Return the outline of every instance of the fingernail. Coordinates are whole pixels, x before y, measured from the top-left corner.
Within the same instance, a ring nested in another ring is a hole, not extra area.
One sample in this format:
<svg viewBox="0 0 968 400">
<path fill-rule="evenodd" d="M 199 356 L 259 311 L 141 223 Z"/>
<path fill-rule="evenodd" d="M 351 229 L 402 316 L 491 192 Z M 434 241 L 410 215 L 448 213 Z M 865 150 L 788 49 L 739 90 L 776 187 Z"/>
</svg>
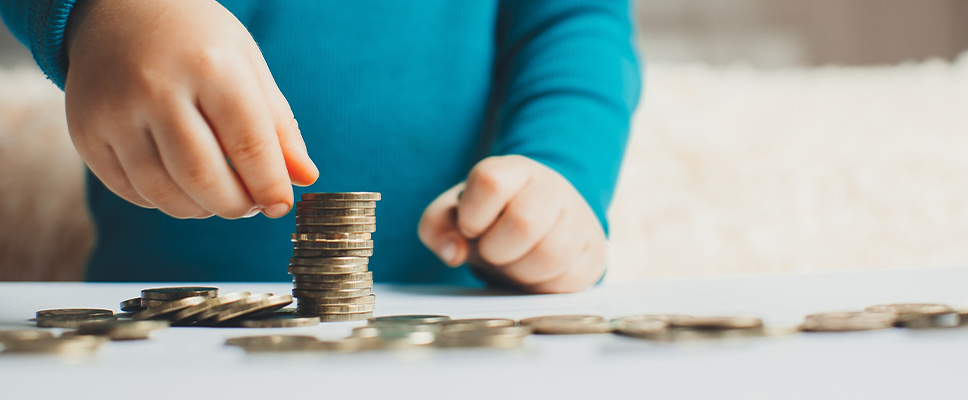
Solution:
<svg viewBox="0 0 968 400">
<path fill-rule="evenodd" d="M 243 216 L 243 218 L 249 218 L 253 217 L 261 212 L 261 209 L 257 208 L 253 208 L 249 213 Z"/>
<path fill-rule="evenodd" d="M 278 218 L 283 216 L 287 214 L 290 209 L 290 205 L 286 203 L 279 203 L 266 208 L 263 212 L 267 217 L 273 218 Z"/>
<path fill-rule="evenodd" d="M 453 266 L 454 260 L 456 258 L 458 249 L 456 243 L 451 239 L 446 239 L 442 246 L 440 248 L 440 256 L 443 261 L 449 266 Z"/>
</svg>

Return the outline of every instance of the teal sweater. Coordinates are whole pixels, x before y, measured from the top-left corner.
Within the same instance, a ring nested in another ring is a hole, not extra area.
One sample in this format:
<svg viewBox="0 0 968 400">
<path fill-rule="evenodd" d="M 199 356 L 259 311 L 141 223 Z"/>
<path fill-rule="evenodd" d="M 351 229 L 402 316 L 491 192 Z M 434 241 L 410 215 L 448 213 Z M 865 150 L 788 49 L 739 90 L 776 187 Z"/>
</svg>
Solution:
<svg viewBox="0 0 968 400">
<path fill-rule="evenodd" d="M 463 180 L 475 162 L 489 155 L 520 154 L 539 161 L 564 175 L 587 200 L 604 226 L 627 139 L 630 115 L 638 99 L 640 73 L 633 50 L 629 6 L 626 0 L 307 0 L 303 1 L 227 0 L 221 2 L 247 27 L 259 45 L 279 87 L 290 102 L 312 157 L 321 172 L 318 183 L 295 192 L 378 191 L 384 195 L 377 208 L 378 226 L 371 265 L 376 281 L 476 284 L 468 269 L 446 269 L 416 236 L 417 222 L 424 208 L 442 191 Z M 93 281 L 283 281 L 289 278 L 286 267 L 293 248 L 289 240 L 295 226 L 293 214 L 274 220 L 261 216 L 243 220 L 178 220 L 125 202 L 88 174 L 88 200 L 99 238 L 88 265 L 87 278 Z M 0 0 L 3 19 L 19 40 L 29 47 L 42 71 L 62 89 L 68 65 L 63 44 L 64 31 L 74 0 Z"/>
</svg>

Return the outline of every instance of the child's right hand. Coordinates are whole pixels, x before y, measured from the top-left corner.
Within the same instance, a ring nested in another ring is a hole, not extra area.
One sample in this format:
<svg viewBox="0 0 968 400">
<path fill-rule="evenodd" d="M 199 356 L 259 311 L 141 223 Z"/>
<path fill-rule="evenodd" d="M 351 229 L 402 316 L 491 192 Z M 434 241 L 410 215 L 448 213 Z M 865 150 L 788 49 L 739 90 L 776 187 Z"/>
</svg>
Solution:
<svg viewBox="0 0 968 400">
<path fill-rule="evenodd" d="M 286 215 L 293 204 L 292 184 L 310 185 L 318 178 L 318 171 L 310 159 L 290 107 L 276 85 L 258 47 L 243 25 L 227 10 L 213 0 L 169 0 L 165 1 L 79 0 L 68 22 L 67 45 L 69 64 L 65 88 L 68 126 L 74 146 L 93 173 L 116 194 L 142 207 L 156 208 L 176 218 L 203 218 L 215 215 L 225 218 L 238 218 L 262 212 L 271 218 Z"/>
</svg>

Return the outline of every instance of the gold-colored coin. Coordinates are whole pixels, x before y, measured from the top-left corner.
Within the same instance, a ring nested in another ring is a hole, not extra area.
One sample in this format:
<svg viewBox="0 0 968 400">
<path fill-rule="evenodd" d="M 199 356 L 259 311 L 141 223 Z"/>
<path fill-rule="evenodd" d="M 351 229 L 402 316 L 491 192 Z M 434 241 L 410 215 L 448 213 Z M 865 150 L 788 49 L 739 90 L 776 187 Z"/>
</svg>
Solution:
<svg viewBox="0 0 968 400">
<path fill-rule="evenodd" d="M 344 289 L 322 290 L 315 290 L 293 289 L 292 293 L 294 297 L 302 299 L 303 298 L 352 298 L 370 295 L 372 290 L 369 288 L 362 288 L 360 289 Z"/>
<path fill-rule="evenodd" d="M 616 334 L 624 336 L 653 340 L 666 340 L 670 339 L 669 323 L 665 320 L 661 318 L 652 318 L 644 316 L 630 316 L 616 319 L 612 321 L 612 325 Z"/>
<path fill-rule="evenodd" d="M 372 209 L 376 208 L 376 201 L 301 201 L 296 203 L 297 211 L 304 209 Z"/>
<path fill-rule="evenodd" d="M 335 314 L 333 313 L 356 313 L 373 312 L 375 308 L 375 304 L 369 303 L 371 304 L 348 304 L 338 305 L 312 306 L 303 304 L 299 304 L 297 309 L 299 314 L 304 315 Z"/>
<path fill-rule="evenodd" d="M 268 335 L 266 336 L 252 336 L 231 338 L 226 341 L 226 345 L 233 346 L 238 346 L 248 351 L 258 352 L 265 351 L 299 351 L 314 350 L 318 348 L 319 344 L 318 339 L 312 336 L 296 335 Z"/>
<path fill-rule="evenodd" d="M 477 330 L 486 328 L 503 327 L 509 327 L 516 326 L 516 321 L 511 319 L 501 318 L 476 318 L 474 319 L 467 319 L 445 320 L 440 323 L 442 332 L 446 332 L 472 330 Z"/>
<path fill-rule="evenodd" d="M 141 311 L 145 308 L 141 304 L 142 299 L 139 297 L 135 297 L 137 298 L 133 298 L 125 300 L 120 303 L 120 310 L 127 312 L 134 312 Z"/>
<path fill-rule="evenodd" d="M 298 316 L 291 312 L 287 312 L 281 313 L 277 312 L 266 316 L 243 320 L 239 322 L 238 326 L 249 328 L 276 328 L 299 327 L 313 326 L 317 325 L 321 322 L 318 317 L 310 316 Z"/>
<path fill-rule="evenodd" d="M 371 233 L 376 232 L 376 224 L 358 225 L 307 225 L 297 224 L 296 229 L 296 233 L 324 233 L 328 234 L 335 233 Z"/>
<path fill-rule="evenodd" d="M 4 343 L 10 341 L 18 341 L 40 339 L 53 338 L 54 334 L 50 330 L 30 329 L 13 329 L 11 330 L 0 330 L 0 343 Z"/>
<path fill-rule="evenodd" d="M 368 266 L 364 263 L 359 265 L 289 265 L 288 270 L 290 274 L 297 275 L 332 275 L 353 274 L 369 272 L 367 270 Z"/>
<path fill-rule="evenodd" d="M 88 322 L 84 323 L 79 326 L 78 334 L 104 336 L 116 341 L 135 340 L 140 340 L 147 339 L 152 331 L 168 328 L 170 324 L 166 321 L 152 320 L 142 320 L 138 321 L 128 320 L 121 321 L 113 320 L 115 321 L 95 322 Z"/>
<path fill-rule="evenodd" d="M 168 302 L 165 304 L 155 307 L 150 307 L 133 315 L 133 319 L 137 320 L 154 319 L 164 318 L 179 311 L 202 303 L 206 301 L 208 297 L 188 297 Z"/>
<path fill-rule="evenodd" d="M 312 307 L 317 306 L 324 306 L 348 304 L 374 304 L 376 296 L 371 294 L 369 295 L 356 297 L 334 298 L 299 298 L 298 301 L 299 306 L 308 306 Z"/>
<path fill-rule="evenodd" d="M 865 311 L 880 313 L 895 313 L 897 316 L 896 324 L 902 326 L 911 321 L 924 321 L 947 314 L 951 314 L 955 312 L 952 307 L 944 304 L 906 303 L 898 303 L 896 304 L 884 304 L 867 307 Z"/>
<path fill-rule="evenodd" d="M 802 327 L 804 331 L 823 332 L 833 332 L 856 331 L 884 329 L 892 327 L 896 321 L 897 317 L 896 313 L 880 313 L 863 311 L 865 312 L 836 312 L 812 314 L 806 316 Z"/>
<path fill-rule="evenodd" d="M 331 314 L 319 315 L 320 320 L 323 322 L 337 322 L 358 321 L 362 321 L 372 317 L 374 313 L 370 312 L 366 312 L 362 313 L 351 313 L 339 314 L 333 313 Z"/>
<path fill-rule="evenodd" d="M 331 193 L 305 193 L 301 195 L 301 200 L 304 201 L 381 201 L 381 193 L 377 192 L 333 192 Z"/>
<path fill-rule="evenodd" d="M 357 209 L 340 209 L 332 208 L 330 209 L 301 209 L 297 210 L 296 215 L 298 217 L 321 217 L 344 216 L 348 217 L 357 216 L 375 216 L 375 208 L 363 209 L 365 208 Z"/>
<path fill-rule="evenodd" d="M 110 317 L 114 314 L 112 310 L 106 309 L 82 308 L 66 308 L 62 309 L 51 309 L 41 310 L 36 312 L 36 317 L 39 318 L 77 319 L 88 319 L 102 317 Z"/>
<path fill-rule="evenodd" d="M 152 288 L 142 290 L 141 295 L 142 299 L 153 300 L 163 300 L 168 301 L 181 299 L 191 297 L 202 297 L 213 298 L 218 296 L 218 288 L 212 287 L 165 287 L 163 288 Z"/>
<path fill-rule="evenodd" d="M 373 240 L 365 240 L 363 241 L 298 241 L 294 242 L 294 248 L 301 249 L 330 249 L 334 250 L 353 249 L 373 249 Z"/>
<path fill-rule="evenodd" d="M 373 249 L 358 249 L 336 250 L 308 249 L 297 249 L 292 250 L 295 257 L 368 257 L 373 255 Z"/>
<path fill-rule="evenodd" d="M 360 281 L 325 282 L 294 282 L 294 289 L 317 290 L 353 289 L 371 288 L 374 285 L 372 280 L 364 280 Z"/>
<path fill-rule="evenodd" d="M 326 283 L 334 283 L 356 281 L 368 281 L 372 282 L 372 272 L 366 272 L 359 273 L 337 274 L 313 275 L 297 274 L 293 275 L 293 283 L 307 283 L 311 282 Z"/>
<path fill-rule="evenodd" d="M 502 349 L 518 347 L 524 345 L 524 339 L 532 333 L 528 327 L 524 326 L 502 326 L 500 327 L 491 327 L 469 330 L 444 331 L 436 338 L 435 345 L 441 347 L 480 347 Z"/>
<path fill-rule="evenodd" d="M 306 241 L 329 240 L 372 240 L 372 233 L 362 233 L 295 233 L 291 235 L 291 241 Z"/>
<path fill-rule="evenodd" d="M 449 316 L 441 315 L 391 315 L 389 316 L 383 316 L 372 318 L 368 321 L 373 325 L 389 325 L 400 324 L 407 325 L 430 324 L 438 324 L 451 319 Z"/>
<path fill-rule="evenodd" d="M 245 316 L 251 317 L 268 313 L 284 307 L 293 302 L 293 297 L 289 295 L 274 295 L 267 298 L 256 301 L 250 301 L 251 297 L 229 304 L 225 309 L 218 312 L 213 319 L 215 323 L 221 323 Z"/>
<path fill-rule="evenodd" d="M 201 312 L 194 317 L 198 324 L 203 325 L 211 325 L 215 323 L 215 317 L 220 313 L 226 310 L 234 304 L 244 301 L 253 303 L 266 300 L 273 296 L 273 293 L 260 293 L 247 296 L 240 300 L 217 305 L 214 306 Z"/>
<path fill-rule="evenodd" d="M 68 356 L 88 355 L 95 352 L 101 344 L 105 342 L 105 339 L 97 336 L 77 335 L 63 335 L 59 337 L 38 338 L 25 340 L 17 340 L 9 341 L 4 343 L 4 353 L 37 353 L 54 354 Z"/>
<path fill-rule="evenodd" d="M 169 303 L 171 301 L 167 300 L 157 300 L 141 299 L 141 306 L 142 310 L 148 308 L 155 307 L 159 307 Z"/>
<path fill-rule="evenodd" d="M 761 318 L 742 316 L 733 317 L 727 316 L 713 316 L 699 317 L 683 315 L 677 315 L 669 318 L 668 323 L 671 327 L 702 330 L 750 329 L 763 327 Z"/>
<path fill-rule="evenodd" d="M 208 311 L 220 306 L 227 305 L 244 299 L 252 295 L 247 291 L 240 291 L 227 294 L 214 298 L 206 299 L 206 301 L 195 306 L 184 309 L 176 313 L 171 319 L 174 323 L 183 324 L 193 322 Z"/>
<path fill-rule="evenodd" d="M 316 265 L 367 265 L 369 260 L 367 257 L 330 257 L 308 258 L 301 258 L 295 257 L 290 259 L 290 265 L 309 265 L 311 266 Z"/>
<path fill-rule="evenodd" d="M 337 216 L 329 217 L 303 217 L 297 216 L 296 221 L 297 225 L 370 225 L 376 223 L 376 218 L 368 216 L 357 216 L 341 217 Z"/>
<path fill-rule="evenodd" d="M 553 316 L 548 316 L 527 318 L 520 321 L 520 325 L 531 326 L 535 334 L 587 334 L 606 333 L 612 330 L 611 324 L 604 318 L 600 316 L 588 315 L 557 315 Z"/>
</svg>

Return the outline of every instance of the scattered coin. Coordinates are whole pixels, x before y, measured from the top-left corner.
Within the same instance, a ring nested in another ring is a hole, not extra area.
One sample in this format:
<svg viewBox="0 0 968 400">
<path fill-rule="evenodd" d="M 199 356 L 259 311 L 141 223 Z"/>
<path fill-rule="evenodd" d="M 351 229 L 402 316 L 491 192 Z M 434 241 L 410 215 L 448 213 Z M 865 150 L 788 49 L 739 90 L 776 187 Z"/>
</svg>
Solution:
<svg viewBox="0 0 968 400">
<path fill-rule="evenodd" d="M 112 310 L 102 309 L 72 308 L 66 309 L 57 309 L 41 310 L 36 313 L 37 317 L 34 319 L 38 327 L 77 329 L 82 323 L 96 321 L 116 320 Z"/>
<path fill-rule="evenodd" d="M 188 297 L 168 302 L 162 305 L 154 307 L 150 307 L 134 315 L 133 319 L 137 320 L 154 319 L 163 318 L 179 311 L 202 303 L 206 301 L 207 297 Z"/>
<path fill-rule="evenodd" d="M 890 313 L 895 313 L 897 317 L 895 325 L 900 327 L 921 328 L 928 328 L 951 327 L 956 326 L 960 323 L 960 319 L 952 307 L 942 304 L 910 303 L 897 303 L 895 304 L 883 304 L 868 307 L 864 310 L 869 312 Z"/>
<path fill-rule="evenodd" d="M 586 315 L 558 315 L 554 316 L 548 316 L 527 318 L 520 321 L 520 325 L 530 326 L 536 334 L 587 334 L 606 333 L 612 330 L 611 324 L 604 318 L 600 316 Z"/>
<path fill-rule="evenodd" d="M 97 336 L 77 335 L 65 335 L 58 337 L 44 337 L 21 340 L 13 340 L 4 342 L 4 353 L 34 353 L 55 354 L 65 356 L 71 356 L 88 355 L 94 353 L 106 339 Z"/>
<path fill-rule="evenodd" d="M 401 324 L 409 325 L 428 324 L 438 324 L 451 319 L 450 317 L 442 315 L 393 315 L 389 316 L 382 316 L 369 319 L 370 324 L 380 326 L 378 325 Z"/>
<path fill-rule="evenodd" d="M 218 312 L 213 319 L 215 323 L 221 323 L 245 316 L 252 316 L 264 314 L 280 309 L 293 302 L 293 297 L 289 295 L 274 295 L 267 298 L 255 301 L 251 301 L 247 298 L 243 300 L 229 304 L 225 309 Z"/>
<path fill-rule="evenodd" d="M 122 321 L 114 320 L 112 321 L 86 322 L 79 326 L 78 334 L 85 335 L 90 335 L 105 336 L 112 340 L 138 340 L 147 339 L 152 331 L 164 329 L 169 327 L 168 321 L 150 320 L 128 320 Z"/>
<path fill-rule="evenodd" d="M 252 294 L 247 291 L 240 291 L 227 294 L 214 298 L 207 299 L 203 302 L 195 306 L 189 307 L 178 312 L 171 317 L 172 322 L 180 324 L 184 324 L 196 321 L 204 313 L 217 307 L 227 305 L 245 299 Z"/>
<path fill-rule="evenodd" d="M 295 351 L 318 350 L 322 349 L 320 342 L 316 337 L 310 336 L 284 335 L 268 335 L 264 336 L 251 336 L 231 338 L 226 341 L 226 345 L 243 347 L 247 352 L 252 352 L 275 351 L 279 352 L 286 351 Z"/>
<path fill-rule="evenodd" d="M 239 321 L 239 326 L 250 328 L 277 328 L 298 327 L 313 326 L 317 325 L 321 322 L 319 317 L 313 316 L 298 316 L 291 312 L 286 312 L 280 313 L 278 312 L 261 317 Z"/>
<path fill-rule="evenodd" d="M 435 345 L 442 347 L 479 347 L 501 349 L 519 347 L 524 344 L 524 339 L 532 333 L 531 329 L 525 326 L 498 326 L 467 330 L 444 331 L 436 340 Z"/>
<path fill-rule="evenodd" d="M 670 327 L 667 316 L 659 315 L 637 315 L 635 316 L 629 316 L 613 319 L 612 324 L 615 333 L 619 335 L 644 339 L 655 340 L 671 340 Z"/>
<path fill-rule="evenodd" d="M 50 330 L 30 329 L 13 329 L 11 330 L 0 330 L 0 343 L 4 343 L 8 341 L 17 341 L 38 339 L 53 338 L 54 334 Z"/>
<path fill-rule="evenodd" d="M 167 287 L 165 288 L 154 288 L 142 290 L 141 299 L 171 301 L 191 297 L 202 297 L 213 298 L 218 296 L 218 289 L 214 287 Z"/>
<path fill-rule="evenodd" d="M 763 325 L 761 318 L 743 316 L 737 317 L 716 316 L 712 317 L 699 317 L 682 315 L 670 316 L 668 322 L 671 327 L 704 330 L 750 329 L 761 328 Z"/>
<path fill-rule="evenodd" d="M 142 300 L 140 297 L 138 297 L 125 300 L 120 303 L 120 310 L 127 312 L 136 312 L 144 310 L 144 308 L 141 304 Z"/>
<path fill-rule="evenodd" d="M 895 322 L 897 317 L 895 313 L 882 313 L 862 311 L 863 312 L 838 312 L 811 314 L 806 316 L 802 327 L 804 331 L 823 332 L 833 332 L 856 331 L 884 329 L 891 327 Z"/>
<path fill-rule="evenodd" d="M 467 319 L 445 320 L 440 322 L 441 332 L 447 332 L 469 330 L 476 330 L 485 328 L 500 327 L 507 327 L 516 326 L 516 321 L 512 319 L 500 318 L 477 318 L 475 319 Z"/>
</svg>

